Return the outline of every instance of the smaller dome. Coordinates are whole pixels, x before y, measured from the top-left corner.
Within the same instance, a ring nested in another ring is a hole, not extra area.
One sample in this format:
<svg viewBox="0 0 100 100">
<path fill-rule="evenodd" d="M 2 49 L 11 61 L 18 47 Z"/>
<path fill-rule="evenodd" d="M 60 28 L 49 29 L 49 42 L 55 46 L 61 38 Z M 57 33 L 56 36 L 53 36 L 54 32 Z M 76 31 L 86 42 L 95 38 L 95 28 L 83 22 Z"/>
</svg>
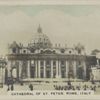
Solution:
<svg viewBox="0 0 100 100">
<path fill-rule="evenodd" d="M 40 24 L 37 30 L 37 32 L 38 33 L 34 34 L 33 38 L 29 44 L 29 47 L 36 49 L 40 49 L 40 48 L 44 49 L 47 48 L 51 48 L 52 46 L 51 42 L 48 37 L 48 35 L 47 37 L 44 33 L 43 35 L 42 28 L 40 26 Z"/>
</svg>

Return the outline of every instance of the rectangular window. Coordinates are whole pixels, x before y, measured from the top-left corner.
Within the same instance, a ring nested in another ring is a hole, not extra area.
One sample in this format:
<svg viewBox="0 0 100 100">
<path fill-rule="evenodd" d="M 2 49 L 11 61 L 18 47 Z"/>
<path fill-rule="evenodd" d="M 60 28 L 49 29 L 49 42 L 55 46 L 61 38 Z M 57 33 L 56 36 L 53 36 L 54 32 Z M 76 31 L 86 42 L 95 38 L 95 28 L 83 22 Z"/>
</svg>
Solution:
<svg viewBox="0 0 100 100">
<path fill-rule="evenodd" d="M 40 61 L 40 65 L 43 66 L 44 64 L 44 62 L 42 61 Z"/>
<path fill-rule="evenodd" d="M 56 66 L 56 61 L 53 61 L 53 66 Z"/>
<path fill-rule="evenodd" d="M 47 60 L 46 63 L 46 65 L 50 65 L 50 60 Z"/>
<path fill-rule="evenodd" d="M 79 65 L 81 65 L 81 61 L 79 61 Z"/>
<path fill-rule="evenodd" d="M 61 61 L 61 65 L 65 65 L 65 61 Z"/>
</svg>

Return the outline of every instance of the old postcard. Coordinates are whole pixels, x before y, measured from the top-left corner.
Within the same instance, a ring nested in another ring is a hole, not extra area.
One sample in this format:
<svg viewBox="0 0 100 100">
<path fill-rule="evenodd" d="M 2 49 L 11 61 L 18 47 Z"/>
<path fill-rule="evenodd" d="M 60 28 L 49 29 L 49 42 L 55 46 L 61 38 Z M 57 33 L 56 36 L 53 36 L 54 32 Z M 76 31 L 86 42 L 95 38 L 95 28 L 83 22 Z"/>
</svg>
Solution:
<svg viewBox="0 0 100 100">
<path fill-rule="evenodd" d="M 31 3 L 19 2 L 13 3 L 6 2 L 0 5 L 0 98 L 5 98 L 5 99 L 9 98 L 16 99 L 78 99 L 84 99 L 82 98 L 89 99 L 99 99 L 100 95 L 100 4 L 72 3 L 68 4 L 63 2 L 49 3 L 43 2 L 39 0 L 38 3 L 36 1 Z"/>
</svg>

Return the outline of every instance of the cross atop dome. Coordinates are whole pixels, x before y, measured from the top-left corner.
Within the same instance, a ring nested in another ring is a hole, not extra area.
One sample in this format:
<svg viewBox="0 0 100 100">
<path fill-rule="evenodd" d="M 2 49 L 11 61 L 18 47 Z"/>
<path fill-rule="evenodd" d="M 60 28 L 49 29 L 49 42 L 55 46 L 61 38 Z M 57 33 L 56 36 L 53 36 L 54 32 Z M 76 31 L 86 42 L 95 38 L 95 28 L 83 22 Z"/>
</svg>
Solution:
<svg viewBox="0 0 100 100">
<path fill-rule="evenodd" d="M 38 33 L 42 33 L 42 29 L 39 23 L 39 26 L 37 30 Z"/>
</svg>

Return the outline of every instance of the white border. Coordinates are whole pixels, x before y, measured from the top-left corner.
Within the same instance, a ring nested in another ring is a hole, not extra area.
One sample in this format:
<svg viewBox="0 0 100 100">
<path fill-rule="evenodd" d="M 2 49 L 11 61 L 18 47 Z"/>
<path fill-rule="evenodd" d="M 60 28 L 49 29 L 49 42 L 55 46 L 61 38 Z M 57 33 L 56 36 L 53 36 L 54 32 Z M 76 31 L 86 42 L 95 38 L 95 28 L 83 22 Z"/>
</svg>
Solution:
<svg viewBox="0 0 100 100">
<path fill-rule="evenodd" d="M 11 6 L 20 5 L 100 5 L 100 0 L 0 0 L 0 5 L 7 5 Z M 34 95 L 33 97 L 29 96 L 22 97 L 18 96 L 11 97 L 13 96 L 0 95 L 0 99 L 3 100 L 7 99 L 8 100 L 34 100 L 32 99 L 37 100 L 35 99 L 42 100 L 40 99 L 44 100 L 44 99 L 48 99 L 51 100 L 49 99 L 56 100 L 66 100 L 64 99 L 70 100 L 74 99 L 75 100 L 85 100 L 83 99 L 88 100 L 99 100 L 100 99 L 100 95 L 93 95 L 87 96 L 89 95 L 85 96 L 67 96 L 67 98 L 62 97 L 64 98 L 60 98 L 54 97 L 56 98 L 49 98 L 51 97 L 45 98 L 43 99 L 43 98 L 39 97 L 38 98 L 34 98 Z"/>
<path fill-rule="evenodd" d="M 81 5 L 79 4 L 84 5 L 100 5 L 100 0 L 0 0 L 0 5 L 40 5 L 38 4 L 43 5 L 74 5 L 72 4 L 77 5 Z"/>
</svg>

